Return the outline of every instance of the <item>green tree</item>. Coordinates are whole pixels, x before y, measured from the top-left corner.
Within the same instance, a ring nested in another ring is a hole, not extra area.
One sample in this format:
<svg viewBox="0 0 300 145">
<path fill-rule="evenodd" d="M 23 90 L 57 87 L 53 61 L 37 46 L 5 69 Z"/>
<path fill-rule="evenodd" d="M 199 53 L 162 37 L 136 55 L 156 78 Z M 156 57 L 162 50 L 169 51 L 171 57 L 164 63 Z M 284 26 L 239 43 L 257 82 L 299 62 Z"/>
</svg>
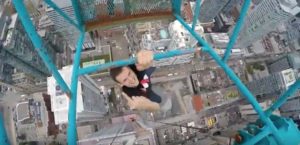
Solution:
<svg viewBox="0 0 300 145">
<path fill-rule="evenodd" d="M 266 70 L 265 69 L 264 65 L 263 65 L 259 63 L 255 63 L 252 65 L 253 69 L 254 69 L 262 71 Z"/>
<path fill-rule="evenodd" d="M 227 99 L 231 99 L 236 98 L 239 96 L 238 92 L 234 91 L 230 91 L 226 96 Z"/>
<path fill-rule="evenodd" d="M 254 72 L 252 66 L 250 65 L 246 65 L 247 72 L 252 75 L 253 75 Z"/>
</svg>

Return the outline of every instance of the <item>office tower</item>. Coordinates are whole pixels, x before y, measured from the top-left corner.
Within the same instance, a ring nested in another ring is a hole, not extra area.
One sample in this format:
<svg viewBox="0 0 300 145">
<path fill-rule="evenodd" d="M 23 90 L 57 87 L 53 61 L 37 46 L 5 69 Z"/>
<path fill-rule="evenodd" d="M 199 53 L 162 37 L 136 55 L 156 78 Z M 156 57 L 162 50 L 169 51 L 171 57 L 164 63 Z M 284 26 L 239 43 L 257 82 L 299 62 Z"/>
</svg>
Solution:
<svg viewBox="0 0 300 145">
<path fill-rule="evenodd" d="M 300 54 L 298 52 L 295 52 L 291 53 L 272 62 L 268 65 L 269 72 L 271 73 L 275 73 L 288 69 L 293 68 L 291 69 L 298 70 L 300 67 Z"/>
<path fill-rule="evenodd" d="M 246 85 L 249 89 L 252 94 L 257 97 L 277 97 L 283 92 L 291 85 L 296 81 L 296 78 L 295 73 L 293 69 L 287 69 L 280 72 L 274 73 L 269 75 L 269 76 L 258 79 L 248 83 Z"/>
<path fill-rule="evenodd" d="M 300 35 L 300 18 L 298 17 L 293 17 L 287 21 L 286 25 L 287 29 L 288 39 L 290 41 L 297 40 L 298 37 L 299 39 Z"/>
<path fill-rule="evenodd" d="M 238 44 L 237 42 L 237 47 L 241 47 L 244 48 L 249 46 L 253 43 L 259 40 L 273 30 L 280 24 L 291 18 L 293 15 L 295 16 L 299 15 L 300 10 L 300 6 L 296 0 L 264 0 L 258 5 L 253 9 L 251 11 L 248 15 L 244 24 L 244 26 L 240 34 Z"/>
<path fill-rule="evenodd" d="M 296 119 L 298 120 L 300 116 L 299 117 L 300 113 L 300 97 L 298 96 L 296 97 L 290 98 L 286 103 L 281 106 L 279 110 L 280 110 L 282 116 L 291 118 Z"/>
<path fill-rule="evenodd" d="M 72 50 L 76 50 L 75 49 L 80 32 L 73 25 L 68 22 L 61 16 L 52 8 L 47 6 L 46 13 L 55 26 L 56 31 L 62 35 L 64 39 L 68 42 Z M 75 13 L 71 3 L 71 1 L 67 0 L 66 1 L 58 0 L 53 0 L 54 3 L 66 13 L 69 17 L 75 21 Z M 95 46 L 88 33 L 86 33 L 86 35 L 84 43 L 82 47 L 83 50 L 88 49 L 94 48 Z"/>
<path fill-rule="evenodd" d="M 230 14 L 234 7 L 238 5 L 240 5 L 245 1 L 241 0 L 229 0 L 225 5 L 222 10 L 222 12 L 224 12 L 226 14 Z"/>
<path fill-rule="evenodd" d="M 7 83 L 14 84 L 12 75 L 15 68 L 19 72 L 23 72 L 29 74 L 33 77 L 37 79 L 42 79 L 46 77 L 49 73 L 49 72 L 41 59 L 36 52 L 32 43 L 24 29 L 23 25 L 21 23 L 17 14 L 13 14 L 10 9 L 10 5 L 5 4 L 0 11 L 0 52 L 1 58 L 0 56 L 1 66 L 1 80 Z M 53 54 L 53 52 L 49 54 Z"/>
<path fill-rule="evenodd" d="M 201 6 L 199 18 L 199 20 L 202 24 L 203 23 L 213 22 L 213 20 L 221 11 L 228 2 L 230 0 L 221 0 L 223 1 L 217 0 L 204 0 L 204 1 Z"/>
</svg>

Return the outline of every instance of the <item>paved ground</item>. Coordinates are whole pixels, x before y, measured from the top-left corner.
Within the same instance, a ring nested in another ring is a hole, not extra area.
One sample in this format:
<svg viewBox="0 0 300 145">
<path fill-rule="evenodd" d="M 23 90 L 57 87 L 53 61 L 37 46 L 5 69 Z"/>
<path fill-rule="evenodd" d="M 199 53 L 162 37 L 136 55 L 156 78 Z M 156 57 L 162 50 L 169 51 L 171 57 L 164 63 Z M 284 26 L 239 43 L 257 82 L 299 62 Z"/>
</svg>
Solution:
<svg viewBox="0 0 300 145">
<path fill-rule="evenodd" d="M 17 135 L 17 131 L 16 133 L 17 129 L 19 133 L 23 133 L 26 134 L 27 139 L 30 140 L 44 141 L 48 143 L 52 141 L 52 138 L 48 138 L 47 135 L 47 128 L 48 118 L 46 113 L 46 109 L 43 102 L 43 97 L 42 99 L 41 93 L 38 93 L 33 95 L 21 97 L 22 94 L 13 92 L 6 92 L 8 93 L 4 96 L 3 100 L 0 105 L 1 106 L 3 107 L 4 111 L 3 111 L 6 130 L 7 130 L 7 134 L 11 144 L 13 145 L 17 145 L 17 139 L 16 141 Z M 36 127 L 35 124 L 23 125 L 18 125 L 18 128 L 17 128 L 13 119 L 14 111 L 11 110 L 16 106 L 18 102 L 24 101 L 24 99 L 29 97 L 34 98 L 36 102 L 37 101 L 41 102 L 42 103 L 41 112 L 41 118 L 43 122 L 43 126 L 41 127 Z M 58 135 L 57 139 L 56 140 L 64 144 L 66 139 L 64 135 Z"/>
<path fill-rule="evenodd" d="M 12 92 L 6 92 L 8 93 L 4 96 L 2 104 L 0 104 L 2 107 L 3 105 L 4 113 L 3 111 L 4 116 L 4 120 L 7 133 L 9 140 L 12 145 L 17 145 L 16 138 L 17 138 L 16 135 L 15 125 L 13 119 L 13 114 L 12 108 L 15 107 L 16 103 L 21 99 L 20 94 Z"/>
<path fill-rule="evenodd" d="M 106 45 L 110 45 L 111 49 L 112 57 L 113 60 L 118 60 L 125 59 L 129 58 L 129 51 L 128 47 L 129 45 L 126 39 L 125 34 L 125 29 L 118 29 L 116 30 L 109 31 L 103 32 L 104 31 L 99 31 L 99 35 L 101 35 L 97 38 L 95 38 L 95 42 L 96 48 L 100 48 L 102 46 Z M 102 50 L 104 54 L 106 53 L 107 55 L 107 52 L 104 51 L 106 50 Z"/>
</svg>

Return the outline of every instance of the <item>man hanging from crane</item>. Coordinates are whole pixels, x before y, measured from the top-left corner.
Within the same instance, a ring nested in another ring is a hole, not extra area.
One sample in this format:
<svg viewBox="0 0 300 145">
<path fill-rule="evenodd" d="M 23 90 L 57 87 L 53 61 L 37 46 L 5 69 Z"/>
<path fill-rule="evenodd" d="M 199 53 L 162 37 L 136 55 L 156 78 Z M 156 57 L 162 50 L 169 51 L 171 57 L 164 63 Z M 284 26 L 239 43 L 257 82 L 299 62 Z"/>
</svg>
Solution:
<svg viewBox="0 0 300 145">
<path fill-rule="evenodd" d="M 113 80 L 119 84 L 122 88 L 122 94 L 126 99 L 130 108 L 131 109 L 151 111 L 156 111 L 160 109 L 159 103 L 161 103 L 161 97 L 155 93 L 152 89 L 151 80 L 150 78 L 155 69 L 152 65 L 153 59 L 153 51 L 142 50 L 137 53 L 137 59 L 136 64 L 131 65 L 127 66 L 118 67 L 110 69 L 110 74 Z"/>
</svg>

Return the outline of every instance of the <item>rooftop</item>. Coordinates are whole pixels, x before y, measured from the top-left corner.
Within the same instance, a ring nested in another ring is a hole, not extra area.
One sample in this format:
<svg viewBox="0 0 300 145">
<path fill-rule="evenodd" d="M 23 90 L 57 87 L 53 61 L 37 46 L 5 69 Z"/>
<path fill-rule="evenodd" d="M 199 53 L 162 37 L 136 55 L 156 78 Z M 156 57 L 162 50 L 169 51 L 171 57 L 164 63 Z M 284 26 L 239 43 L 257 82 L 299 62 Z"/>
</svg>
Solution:
<svg viewBox="0 0 300 145">
<path fill-rule="evenodd" d="M 53 76 L 47 78 L 47 89 L 48 93 L 51 97 L 51 108 L 54 113 L 55 119 L 55 124 L 65 123 L 69 120 L 68 119 L 69 99 L 65 93 L 64 93 L 56 82 L 56 81 Z M 70 66 L 63 67 L 63 69 L 59 71 L 67 85 L 70 85 L 71 83 L 71 77 L 70 77 L 72 73 L 72 65 Z M 77 95 L 77 112 L 81 112 L 83 109 L 82 97 L 81 92 L 81 82 L 79 82 L 78 85 L 78 94 L 80 95 Z"/>
<path fill-rule="evenodd" d="M 15 15 L 14 13 L 11 17 L 11 22 L 8 28 L 11 29 L 15 27 L 17 20 L 18 16 L 17 12 Z"/>
<path fill-rule="evenodd" d="M 166 30 L 162 29 L 161 31 L 160 29 L 160 37 L 163 39 L 167 39 L 169 36 L 168 32 Z"/>
<path fill-rule="evenodd" d="M 29 110 L 29 106 L 28 102 L 20 102 L 22 103 L 18 103 L 16 106 L 17 121 L 20 122 L 26 119 L 30 118 Z"/>
<path fill-rule="evenodd" d="M 300 54 L 297 52 L 292 52 L 294 53 L 290 53 L 288 56 L 289 60 L 291 64 L 294 69 L 299 69 L 300 67 Z"/>
</svg>

